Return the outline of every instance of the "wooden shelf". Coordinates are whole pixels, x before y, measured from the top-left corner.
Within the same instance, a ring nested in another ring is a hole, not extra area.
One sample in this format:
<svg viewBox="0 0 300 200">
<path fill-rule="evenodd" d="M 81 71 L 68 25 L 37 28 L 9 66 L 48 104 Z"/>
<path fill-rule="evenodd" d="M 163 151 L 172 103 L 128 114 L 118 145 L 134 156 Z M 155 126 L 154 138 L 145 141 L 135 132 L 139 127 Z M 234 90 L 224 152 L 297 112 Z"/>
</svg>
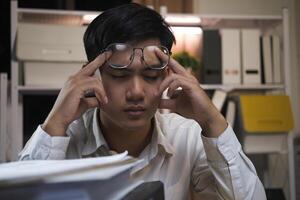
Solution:
<svg viewBox="0 0 300 200">
<path fill-rule="evenodd" d="M 58 94 L 61 88 L 60 87 L 56 87 L 52 86 L 54 87 L 42 86 L 18 86 L 18 90 L 20 94 L 34 94 L 32 95 L 36 94 L 40 95 L 42 94 L 46 95 L 47 94 Z"/>
</svg>

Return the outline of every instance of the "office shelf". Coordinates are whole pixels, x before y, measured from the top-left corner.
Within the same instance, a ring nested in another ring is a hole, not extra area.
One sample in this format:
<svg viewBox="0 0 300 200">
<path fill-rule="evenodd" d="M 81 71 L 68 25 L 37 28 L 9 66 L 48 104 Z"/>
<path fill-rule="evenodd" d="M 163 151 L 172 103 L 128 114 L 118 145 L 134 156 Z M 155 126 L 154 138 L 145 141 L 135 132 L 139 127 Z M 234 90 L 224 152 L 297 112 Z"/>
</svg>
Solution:
<svg viewBox="0 0 300 200">
<path fill-rule="evenodd" d="M 205 90 L 217 90 L 215 89 L 222 90 L 228 92 L 236 90 L 282 90 L 284 89 L 284 85 L 282 84 L 262 84 L 244 85 L 232 85 L 214 84 L 201 84 L 201 87 Z"/>
<path fill-rule="evenodd" d="M 18 91 L 19 89 L 20 94 L 38 94 L 36 95 L 45 94 L 58 94 L 61 88 L 59 87 L 55 87 L 39 86 L 18 86 Z"/>
<path fill-rule="evenodd" d="M 212 84 L 201 84 L 200 86 L 205 90 L 222 90 L 228 92 L 232 91 L 247 90 L 281 90 L 285 89 L 283 84 L 273 85 L 274 84 L 266 85 L 262 84 L 250 85 L 232 85 Z M 29 94 L 58 94 L 61 88 L 62 87 L 48 86 L 17 86 L 19 93 L 24 95 Z"/>
</svg>

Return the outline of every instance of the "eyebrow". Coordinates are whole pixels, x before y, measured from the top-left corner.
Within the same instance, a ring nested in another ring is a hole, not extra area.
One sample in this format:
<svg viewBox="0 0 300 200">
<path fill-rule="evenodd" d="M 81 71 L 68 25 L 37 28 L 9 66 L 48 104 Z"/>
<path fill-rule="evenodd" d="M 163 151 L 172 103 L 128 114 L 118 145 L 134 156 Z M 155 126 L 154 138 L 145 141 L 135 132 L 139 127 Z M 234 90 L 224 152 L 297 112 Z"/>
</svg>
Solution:
<svg viewBox="0 0 300 200">
<path fill-rule="evenodd" d="M 110 68 L 110 70 L 114 71 L 118 71 L 123 72 L 121 71 L 129 72 L 133 72 L 134 70 L 133 69 L 125 68 L 120 69 L 114 68 Z M 145 67 L 147 68 L 144 68 L 141 70 L 142 72 L 147 71 L 156 71 L 154 72 L 158 71 L 157 72 L 160 70 L 152 69 L 149 67 Z"/>
</svg>

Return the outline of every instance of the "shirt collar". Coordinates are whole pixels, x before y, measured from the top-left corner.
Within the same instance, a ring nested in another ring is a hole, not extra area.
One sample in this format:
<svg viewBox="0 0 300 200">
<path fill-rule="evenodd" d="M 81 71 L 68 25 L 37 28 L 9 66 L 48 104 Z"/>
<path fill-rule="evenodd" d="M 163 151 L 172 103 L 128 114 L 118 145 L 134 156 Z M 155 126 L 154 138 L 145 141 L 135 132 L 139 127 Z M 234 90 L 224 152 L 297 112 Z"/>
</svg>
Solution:
<svg viewBox="0 0 300 200">
<path fill-rule="evenodd" d="M 99 121 L 99 115 L 100 109 L 96 108 L 92 111 L 86 112 L 83 116 L 85 127 L 87 131 L 87 139 L 83 148 L 82 155 L 85 156 L 95 153 L 98 149 L 103 147 L 109 151 L 107 143 L 103 136 L 100 126 Z M 157 112 L 154 117 L 154 126 L 153 133 L 151 141 L 149 145 L 150 153 L 148 159 L 151 160 L 157 155 L 158 151 L 161 151 L 167 155 L 172 156 L 174 152 L 174 148 L 167 139 L 163 132 L 162 122 L 161 124 L 162 119 L 161 114 Z M 143 156 L 143 151 L 142 154 Z"/>
<path fill-rule="evenodd" d="M 96 152 L 99 147 L 104 147 L 108 150 L 108 146 L 106 141 L 103 136 L 102 132 L 100 128 L 99 120 L 99 111 L 101 111 L 97 108 L 95 109 L 92 110 L 94 111 L 89 111 L 84 114 L 83 117 L 84 122 L 87 133 L 87 139 L 83 148 L 82 155 L 85 156 L 90 155 Z"/>
<path fill-rule="evenodd" d="M 158 112 L 157 112 L 154 117 L 154 125 L 153 142 L 156 142 L 156 147 L 161 147 L 161 148 L 164 152 L 170 156 L 173 155 L 174 151 L 174 149 L 172 145 L 170 143 L 166 137 L 166 136 L 163 131 L 163 124 L 161 123 L 162 121 L 162 117 L 160 113 Z"/>
<path fill-rule="evenodd" d="M 162 118 L 160 114 L 157 112 L 154 117 L 154 128 L 151 141 L 149 145 L 143 150 L 139 157 L 139 159 L 144 160 L 135 166 L 131 172 L 131 174 L 133 174 L 147 166 L 152 159 L 153 159 L 161 152 L 162 156 L 169 157 L 173 155 L 174 151 L 173 147 L 167 139 L 162 130 L 163 130 L 163 123 L 161 123 Z"/>
</svg>

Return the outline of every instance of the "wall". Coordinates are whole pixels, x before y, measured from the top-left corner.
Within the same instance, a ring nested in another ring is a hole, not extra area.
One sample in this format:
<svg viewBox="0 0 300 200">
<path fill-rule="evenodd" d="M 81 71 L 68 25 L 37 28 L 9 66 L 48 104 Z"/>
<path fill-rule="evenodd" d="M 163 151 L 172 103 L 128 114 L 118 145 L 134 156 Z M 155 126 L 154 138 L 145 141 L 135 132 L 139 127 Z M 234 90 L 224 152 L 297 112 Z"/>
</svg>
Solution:
<svg viewBox="0 0 300 200">
<path fill-rule="evenodd" d="M 277 15 L 282 13 L 281 8 L 282 4 L 282 0 L 194 0 L 194 13 L 208 14 L 212 14 L 245 15 Z"/>
</svg>

